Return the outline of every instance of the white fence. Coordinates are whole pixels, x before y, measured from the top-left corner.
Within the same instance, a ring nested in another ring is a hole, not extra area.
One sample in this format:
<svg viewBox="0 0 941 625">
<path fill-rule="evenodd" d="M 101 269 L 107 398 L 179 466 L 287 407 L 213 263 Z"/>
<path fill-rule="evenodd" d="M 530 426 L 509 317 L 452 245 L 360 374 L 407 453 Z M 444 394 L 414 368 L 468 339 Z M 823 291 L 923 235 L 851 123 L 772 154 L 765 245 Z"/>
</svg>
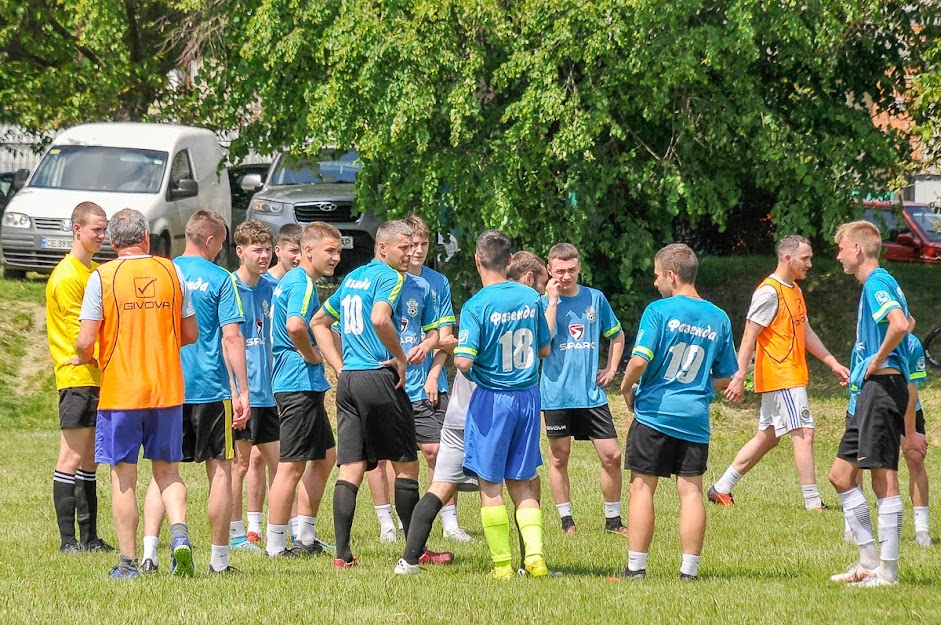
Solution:
<svg viewBox="0 0 941 625">
<path fill-rule="evenodd" d="M 0 171 L 14 171 L 21 168 L 34 169 L 41 158 L 41 138 L 30 135 L 17 126 L 0 124 Z"/>
</svg>

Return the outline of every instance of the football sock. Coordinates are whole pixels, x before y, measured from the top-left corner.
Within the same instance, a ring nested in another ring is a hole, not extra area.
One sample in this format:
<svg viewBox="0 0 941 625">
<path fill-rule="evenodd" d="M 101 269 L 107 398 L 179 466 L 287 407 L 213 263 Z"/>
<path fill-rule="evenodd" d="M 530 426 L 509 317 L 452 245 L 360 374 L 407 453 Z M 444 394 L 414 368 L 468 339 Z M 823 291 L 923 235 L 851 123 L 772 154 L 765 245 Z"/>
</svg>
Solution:
<svg viewBox="0 0 941 625">
<path fill-rule="evenodd" d="M 386 504 L 384 505 L 374 506 L 377 518 L 379 522 L 381 533 L 392 532 L 396 532 L 396 525 L 392 515 L 392 508 L 391 504 Z"/>
<path fill-rule="evenodd" d="M 637 571 L 646 570 L 647 566 L 648 554 L 647 552 L 636 552 L 628 550 L 628 560 L 627 567 L 629 571 Z"/>
<path fill-rule="evenodd" d="M 248 528 L 249 532 L 261 533 L 262 512 L 247 512 Z"/>
<path fill-rule="evenodd" d="M 604 515 L 606 519 L 621 518 L 621 504 L 619 500 L 614 502 L 603 502 L 604 510 Z"/>
<path fill-rule="evenodd" d="M 222 546 L 216 545 L 211 545 L 211 559 L 210 566 L 215 571 L 222 571 L 229 567 L 229 546 L 227 545 Z"/>
<path fill-rule="evenodd" d="M 715 483 L 713 487 L 717 492 L 726 494 L 731 493 L 734 488 L 742 477 L 742 475 L 736 471 L 730 466 L 725 472 L 719 480 Z"/>
<path fill-rule="evenodd" d="M 158 563 L 158 544 L 159 536 L 145 536 L 143 538 L 143 549 L 142 560 L 151 559 L 156 566 Z"/>
<path fill-rule="evenodd" d="M 403 559 L 411 565 L 417 565 L 419 557 L 423 552 L 436 515 L 442 510 L 442 501 L 432 493 L 426 493 L 414 508 L 409 530 L 407 535 Z"/>
<path fill-rule="evenodd" d="M 929 506 L 918 506 L 913 507 L 914 517 L 914 528 L 916 532 L 929 532 Z"/>
<path fill-rule="evenodd" d="M 96 472 L 92 471 L 86 471 L 78 469 L 75 476 L 75 491 L 77 518 L 82 543 L 87 544 L 98 538 L 97 531 L 97 520 L 98 506 Z"/>
<path fill-rule="evenodd" d="M 449 505 L 441 508 L 440 512 L 440 516 L 442 524 L 442 528 L 445 535 L 451 534 L 459 530 L 459 526 L 457 516 L 457 509 L 456 505 Z"/>
<path fill-rule="evenodd" d="M 269 556 L 275 555 L 286 549 L 286 545 L 288 525 L 280 525 L 272 524 L 269 519 L 267 526 L 266 551 Z"/>
<path fill-rule="evenodd" d="M 860 564 L 869 569 L 875 568 L 879 562 L 879 557 L 876 549 L 869 507 L 861 490 L 858 486 L 850 490 L 839 494 L 844 513 L 844 518 L 851 528 L 860 552 Z"/>
<path fill-rule="evenodd" d="M 297 541 L 306 545 L 313 544 L 316 540 L 316 533 L 315 529 L 316 525 L 316 517 L 302 515 L 298 515 Z"/>
<path fill-rule="evenodd" d="M 903 511 L 901 497 L 897 495 L 877 500 L 878 522 L 878 531 L 880 547 L 881 561 L 897 561 L 899 556 L 899 546 L 902 523 Z"/>
<path fill-rule="evenodd" d="M 684 554 L 682 556 L 681 570 L 680 570 L 681 574 L 689 575 L 694 577 L 698 575 L 698 569 L 701 556 L 700 555 Z"/>
<path fill-rule="evenodd" d="M 556 504 L 556 506 L 560 519 L 569 516 L 573 516 L 573 512 L 571 502 L 563 502 L 565 503 Z"/>
<path fill-rule="evenodd" d="M 483 530 L 490 550 L 493 563 L 497 568 L 510 566 L 511 554 L 509 539 L 509 519 L 505 505 L 497 506 L 481 506 L 480 511 Z"/>
<path fill-rule="evenodd" d="M 242 537 L 246 536 L 246 533 L 242 519 L 237 521 L 230 521 L 230 538 L 235 538 Z"/>
<path fill-rule="evenodd" d="M 537 508 L 521 508 L 516 510 L 516 521 L 525 546 L 525 553 L 524 564 L 530 564 L 543 556 L 543 522 L 541 509 Z"/>
<path fill-rule="evenodd" d="M 808 485 L 802 485 L 801 487 L 806 510 L 815 510 L 820 509 L 822 505 L 822 501 L 819 493 L 819 489 L 816 483 Z"/>
<path fill-rule="evenodd" d="M 337 480 L 334 489 L 333 509 L 336 546 L 336 557 L 350 563 L 353 557 L 350 547 L 350 537 L 355 510 L 358 487 L 344 480 Z"/>
<path fill-rule="evenodd" d="M 298 517 L 294 516 L 289 519 L 289 526 L 291 534 L 292 540 L 297 537 L 298 521 Z"/>
<path fill-rule="evenodd" d="M 403 526 L 403 530 L 406 536 L 408 535 L 409 527 L 413 511 L 419 500 L 420 494 L 418 481 L 406 478 L 396 478 L 394 484 L 394 495 L 396 510 Z"/>
<path fill-rule="evenodd" d="M 60 537 L 62 545 L 76 543 L 75 526 L 76 503 L 75 498 L 75 475 L 54 470 L 53 485 L 53 497 Z"/>
</svg>

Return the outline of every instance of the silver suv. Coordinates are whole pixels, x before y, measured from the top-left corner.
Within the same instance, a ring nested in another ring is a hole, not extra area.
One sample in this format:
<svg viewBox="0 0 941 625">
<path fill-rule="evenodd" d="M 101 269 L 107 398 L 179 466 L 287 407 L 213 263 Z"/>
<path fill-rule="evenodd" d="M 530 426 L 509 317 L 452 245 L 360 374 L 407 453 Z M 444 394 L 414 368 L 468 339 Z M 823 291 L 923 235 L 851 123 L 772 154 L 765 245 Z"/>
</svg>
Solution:
<svg viewBox="0 0 941 625">
<path fill-rule="evenodd" d="M 354 213 L 355 179 L 361 165 L 355 152 L 342 153 L 324 148 L 316 158 L 284 152 L 275 158 L 263 183 L 259 174 L 250 174 L 243 179 L 241 185 L 246 192 L 254 192 L 245 219 L 256 219 L 267 225 L 275 236 L 282 224 L 297 223 L 302 226 L 315 221 L 327 222 L 338 228 L 342 236 L 343 254 L 335 274 L 339 277 L 368 262 L 374 255 L 375 235 L 380 223 L 370 211 Z"/>
</svg>

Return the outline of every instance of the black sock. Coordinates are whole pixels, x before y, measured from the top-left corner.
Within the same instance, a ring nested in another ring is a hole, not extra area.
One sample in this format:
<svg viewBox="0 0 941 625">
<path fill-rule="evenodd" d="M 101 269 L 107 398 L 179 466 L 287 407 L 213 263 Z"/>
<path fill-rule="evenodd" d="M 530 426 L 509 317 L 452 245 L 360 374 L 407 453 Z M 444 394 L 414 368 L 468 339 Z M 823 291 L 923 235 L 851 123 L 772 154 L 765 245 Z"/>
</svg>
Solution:
<svg viewBox="0 0 941 625">
<path fill-rule="evenodd" d="M 417 480 L 396 477 L 394 484 L 394 495 L 395 507 L 399 517 L 402 522 L 405 535 L 408 536 L 413 511 L 419 500 L 419 484 Z"/>
<path fill-rule="evenodd" d="M 435 519 L 443 506 L 443 502 L 433 493 L 426 493 L 414 508 L 404 550 L 403 558 L 408 564 L 417 565 L 419 557 L 423 553 Z"/>
<path fill-rule="evenodd" d="M 53 486 L 53 496 L 61 542 L 63 545 L 76 543 L 75 528 L 76 503 L 75 498 L 75 475 L 59 471 L 54 471 Z"/>
<path fill-rule="evenodd" d="M 358 487 L 344 480 L 337 480 L 334 490 L 333 509 L 337 558 L 350 562 L 353 558 L 350 546 L 350 537 L 355 510 Z"/>
<path fill-rule="evenodd" d="M 97 510 L 98 506 L 97 495 L 97 485 L 95 472 L 87 472 L 79 469 L 76 474 L 75 491 L 77 518 L 82 545 L 87 545 L 98 538 L 97 531 Z"/>
</svg>

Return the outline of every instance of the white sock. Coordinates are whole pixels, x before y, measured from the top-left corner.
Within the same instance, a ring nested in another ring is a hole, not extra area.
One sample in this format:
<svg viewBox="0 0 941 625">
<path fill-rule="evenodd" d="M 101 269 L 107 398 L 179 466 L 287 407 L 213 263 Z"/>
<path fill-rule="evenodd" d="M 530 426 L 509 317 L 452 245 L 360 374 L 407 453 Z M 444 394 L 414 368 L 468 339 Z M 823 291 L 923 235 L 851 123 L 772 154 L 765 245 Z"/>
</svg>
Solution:
<svg viewBox="0 0 941 625">
<path fill-rule="evenodd" d="M 386 505 L 374 506 L 377 517 L 380 527 L 380 532 L 383 533 L 390 531 L 394 532 L 396 530 L 396 526 L 392 516 L 392 508 L 391 504 L 384 504 Z"/>
<path fill-rule="evenodd" d="M 725 472 L 719 480 L 715 483 L 713 487 L 717 492 L 726 494 L 731 493 L 734 488 L 742 476 L 730 466 Z"/>
<path fill-rule="evenodd" d="M 870 513 L 865 497 L 858 486 L 848 491 L 839 494 L 844 513 L 844 518 L 851 528 L 860 552 L 860 563 L 865 567 L 871 569 L 876 567 L 879 562 L 879 557 L 876 549 Z"/>
<path fill-rule="evenodd" d="M 701 556 L 697 555 L 685 554 L 682 554 L 682 560 L 680 572 L 683 574 L 694 576 L 698 575 L 698 569 Z"/>
<path fill-rule="evenodd" d="M 566 502 L 559 504 L 555 504 L 560 518 L 563 518 L 567 516 L 572 516 L 573 512 L 571 502 Z"/>
<path fill-rule="evenodd" d="M 442 524 L 444 534 L 448 535 L 456 532 L 459 528 L 456 505 L 443 506 L 439 514 Z"/>
<path fill-rule="evenodd" d="M 225 545 L 221 546 L 217 545 L 211 545 L 211 568 L 216 571 L 222 571 L 229 567 L 229 546 Z"/>
<path fill-rule="evenodd" d="M 230 522 L 230 537 L 233 538 L 242 537 L 246 536 L 246 533 L 243 522 L 242 520 Z"/>
<path fill-rule="evenodd" d="M 308 545 L 313 544 L 316 540 L 315 523 L 316 525 L 316 517 L 310 516 L 298 515 L 298 524 L 296 537 L 298 542 Z"/>
<path fill-rule="evenodd" d="M 289 525 L 292 539 L 296 538 L 298 529 L 298 517 L 297 516 L 289 518 Z"/>
<path fill-rule="evenodd" d="M 914 517 L 914 527 L 916 532 L 929 532 L 929 506 L 918 506 L 913 507 Z"/>
<path fill-rule="evenodd" d="M 155 565 L 159 562 L 158 561 L 157 551 L 159 536 L 145 536 L 143 538 L 143 553 L 142 560 L 151 559 Z"/>
<path fill-rule="evenodd" d="M 269 521 L 267 528 L 267 533 L 266 550 L 269 555 L 274 555 L 286 549 L 286 542 L 288 525 L 274 525 Z"/>
<path fill-rule="evenodd" d="M 819 489 L 816 483 L 808 485 L 802 485 L 801 487 L 806 510 L 815 510 L 821 508 L 822 502 L 819 492 Z"/>
<path fill-rule="evenodd" d="M 628 570 L 635 571 L 645 570 L 647 566 L 648 553 L 644 552 L 636 552 L 628 550 Z"/>
<path fill-rule="evenodd" d="M 247 512 L 248 528 L 248 532 L 253 532 L 261 534 L 262 512 Z"/>
<path fill-rule="evenodd" d="M 897 561 L 899 556 L 899 547 L 903 513 L 901 497 L 898 495 L 877 500 L 878 526 L 881 560 Z"/>
<path fill-rule="evenodd" d="M 606 519 L 615 518 L 615 517 L 619 518 L 621 515 L 621 504 L 619 500 L 614 502 L 603 502 L 604 510 L 604 515 Z"/>
</svg>

